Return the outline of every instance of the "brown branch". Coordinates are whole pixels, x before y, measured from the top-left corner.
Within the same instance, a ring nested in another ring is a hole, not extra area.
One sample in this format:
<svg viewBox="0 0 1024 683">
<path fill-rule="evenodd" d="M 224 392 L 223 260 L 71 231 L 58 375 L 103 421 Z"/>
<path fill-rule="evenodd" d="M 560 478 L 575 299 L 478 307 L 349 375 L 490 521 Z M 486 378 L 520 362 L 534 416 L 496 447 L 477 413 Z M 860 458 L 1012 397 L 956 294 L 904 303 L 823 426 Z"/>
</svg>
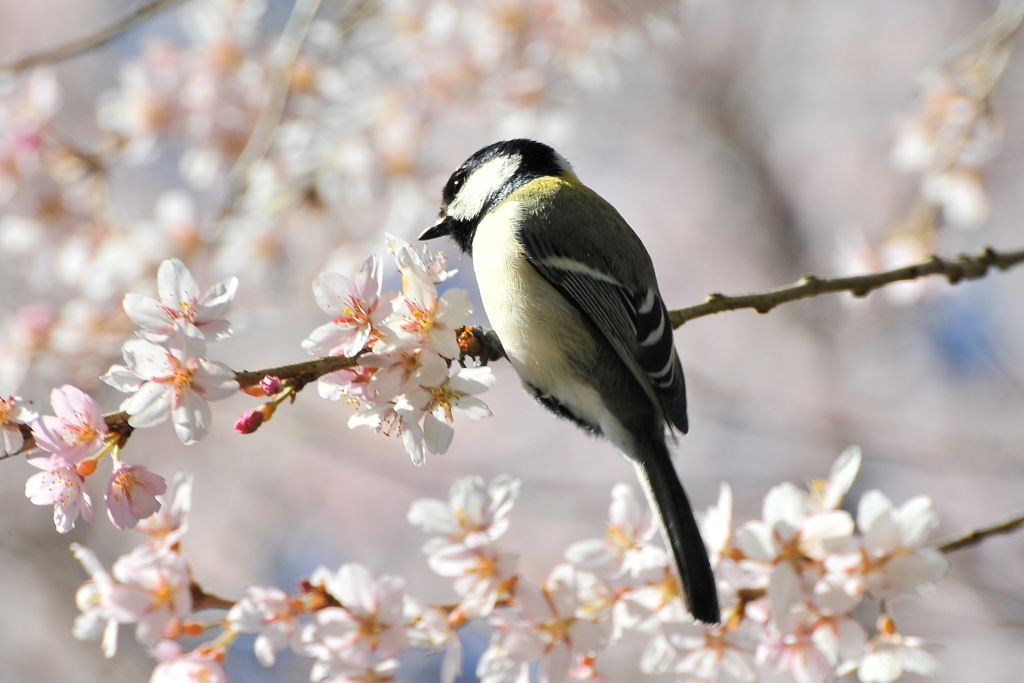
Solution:
<svg viewBox="0 0 1024 683">
<path fill-rule="evenodd" d="M 204 591 L 200 585 L 194 581 L 190 583 L 190 590 L 192 597 L 192 611 L 196 612 L 207 609 L 231 609 L 235 604 L 235 602 Z"/>
<path fill-rule="evenodd" d="M 842 277 L 822 277 L 807 275 L 794 283 L 762 292 L 738 295 L 710 294 L 703 303 L 670 311 L 671 323 L 675 329 L 694 319 L 722 312 L 750 308 L 765 314 L 780 304 L 829 293 L 848 292 L 857 297 L 864 297 L 874 290 L 895 282 L 913 280 L 932 275 L 943 275 L 951 284 L 984 277 L 993 266 L 1001 270 L 1006 270 L 1024 262 L 1024 249 L 999 252 L 989 246 L 974 256 L 963 254 L 949 260 L 934 255 L 916 264 L 868 274 Z"/>
<path fill-rule="evenodd" d="M 8 73 L 18 74 L 28 69 L 38 66 L 56 63 L 75 57 L 108 43 L 138 24 L 182 1 L 183 0 L 156 0 L 152 3 L 137 8 L 120 19 L 92 34 L 58 47 L 31 54 L 6 65 L 0 65 L 0 73 Z"/>
<path fill-rule="evenodd" d="M 995 524 L 969 530 L 946 538 L 936 542 L 932 547 L 942 552 L 947 553 L 976 545 L 991 536 L 1013 532 L 1024 525 L 1024 511 Z"/>
</svg>

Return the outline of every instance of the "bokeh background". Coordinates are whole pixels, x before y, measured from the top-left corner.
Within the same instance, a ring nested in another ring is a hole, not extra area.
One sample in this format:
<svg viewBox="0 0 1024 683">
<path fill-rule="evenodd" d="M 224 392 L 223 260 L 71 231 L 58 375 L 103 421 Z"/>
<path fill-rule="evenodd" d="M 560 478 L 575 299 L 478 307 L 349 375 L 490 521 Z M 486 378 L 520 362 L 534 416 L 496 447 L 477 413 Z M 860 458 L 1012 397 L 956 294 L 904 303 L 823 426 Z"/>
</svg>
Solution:
<svg viewBox="0 0 1024 683">
<path fill-rule="evenodd" d="M 649 247 L 669 308 L 697 303 L 710 291 L 749 292 L 791 282 L 804 273 L 829 274 L 894 263 L 891 251 L 955 253 L 1024 244 L 1024 53 L 1012 50 L 990 103 L 1001 142 L 978 168 L 988 206 L 956 224 L 951 204 L 906 246 L 905 218 L 921 208 L 922 174 L 902 172 L 893 161 L 894 142 L 930 103 L 920 98 L 923 75 L 997 10 L 995 0 L 865 0 L 858 2 L 709 0 L 683 3 L 429 2 L 373 6 L 344 39 L 332 34 L 359 8 L 326 0 L 306 46 L 312 88 L 289 103 L 285 130 L 229 217 L 219 221 L 240 131 L 250 130 L 268 77 L 242 67 L 281 31 L 292 5 L 192 1 L 133 28 L 109 44 L 54 67 L 63 98 L 51 124 L 70 149 L 90 150 L 110 164 L 101 181 L 79 167 L 54 180 L 26 179 L 0 209 L 0 315 L 3 319 L 1 394 L 19 393 L 46 407 L 49 387 L 72 378 L 113 410 L 121 398 L 95 382 L 129 329 L 116 311 L 122 292 L 149 288 L 160 258 L 184 255 L 206 284 L 229 273 L 241 276 L 234 337 L 211 348 L 211 357 L 244 370 L 304 359 L 300 341 L 325 319 L 310 295 L 309 282 L 327 266 L 350 273 L 369 251 L 383 252 L 383 228 L 410 239 L 432 219 L 445 177 L 466 156 L 494 139 L 525 134 L 556 144 L 580 177 L 619 209 Z M 1024 268 L 953 287 L 940 280 L 859 300 L 834 295 L 783 306 L 764 316 L 746 310 L 692 321 L 675 333 L 688 381 L 692 429 L 677 447 L 677 468 L 698 509 L 714 503 L 721 480 L 732 483 L 738 522 L 759 516 L 762 497 L 775 483 L 820 477 L 850 443 L 864 448 L 864 467 L 849 500 L 878 487 L 898 504 L 919 493 L 933 496 L 942 519 L 939 535 L 996 520 L 1024 508 Z M 249 583 L 291 586 L 318 565 L 356 561 L 407 577 L 410 592 L 426 600 L 451 600 L 450 583 L 430 573 L 419 550 L 423 535 L 404 520 L 413 499 L 444 496 L 457 476 L 510 473 L 525 481 L 505 545 L 521 553 L 522 573 L 540 582 L 570 542 L 601 533 L 613 483 L 633 480 L 630 468 L 611 448 L 550 417 L 522 392 L 509 365 L 497 364 L 498 385 L 485 397 L 495 416 L 479 423 L 460 419 L 451 451 L 415 468 L 397 440 L 345 427 L 351 408 L 322 400 L 310 389 L 253 436 L 238 436 L 231 423 L 252 401 L 241 395 L 215 405 L 213 433 L 196 447 L 182 448 L 167 426 L 134 434 L 126 456 L 167 476 L 184 469 L 196 475 L 192 525 L 184 545 L 197 579 L 211 592 L 236 598 Z M 22 493 L 33 467 L 17 457 L 0 463 L 0 681 L 146 681 L 153 661 L 127 636 L 114 660 L 104 660 L 96 643 L 73 640 L 74 592 L 86 576 L 67 548 L 72 540 L 91 546 L 107 564 L 139 540 L 101 520 L 57 535 L 47 509 L 31 506 Z M 941 681 L 1021 681 L 1024 672 L 1024 536 L 1017 533 L 954 554 L 952 573 L 933 594 L 894 606 L 900 630 L 940 644 Z M 187 130 L 143 126 L 122 64 L 164 60 L 214 59 L 227 34 L 237 39 L 213 93 L 192 91 Z M 0 64 L 88 33 L 127 12 L 130 2 L 0 1 Z M 309 661 L 283 655 L 276 669 L 260 669 L 244 639 L 227 661 L 232 681 L 307 680 Z M 615 656 L 601 658 L 611 680 L 636 680 L 641 640 L 627 640 Z M 410 657 L 399 680 L 436 680 L 438 658 Z M 471 263 L 440 243 L 461 271 L 453 283 L 476 293 Z M 478 656 L 487 641 L 483 628 L 467 633 L 467 657 Z M 120 235 L 132 243 L 101 255 L 104 244 Z M 234 17 L 227 30 L 209 16 Z M 97 96 L 111 109 L 97 119 Z"/>
</svg>

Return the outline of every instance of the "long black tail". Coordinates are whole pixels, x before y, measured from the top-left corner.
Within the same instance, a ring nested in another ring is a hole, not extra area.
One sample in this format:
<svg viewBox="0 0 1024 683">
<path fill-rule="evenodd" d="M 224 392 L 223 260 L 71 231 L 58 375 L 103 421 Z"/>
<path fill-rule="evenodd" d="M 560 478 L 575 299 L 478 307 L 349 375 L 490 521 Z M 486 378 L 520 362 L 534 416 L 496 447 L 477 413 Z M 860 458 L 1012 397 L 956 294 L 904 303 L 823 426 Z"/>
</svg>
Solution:
<svg viewBox="0 0 1024 683">
<path fill-rule="evenodd" d="M 649 503 L 656 515 L 673 559 L 682 594 L 690 612 L 697 620 L 706 623 L 719 623 L 721 619 L 716 583 L 707 553 L 687 496 L 672 464 L 669 451 L 664 441 L 652 439 L 642 445 L 641 451 L 630 458 L 646 494 Z"/>
</svg>

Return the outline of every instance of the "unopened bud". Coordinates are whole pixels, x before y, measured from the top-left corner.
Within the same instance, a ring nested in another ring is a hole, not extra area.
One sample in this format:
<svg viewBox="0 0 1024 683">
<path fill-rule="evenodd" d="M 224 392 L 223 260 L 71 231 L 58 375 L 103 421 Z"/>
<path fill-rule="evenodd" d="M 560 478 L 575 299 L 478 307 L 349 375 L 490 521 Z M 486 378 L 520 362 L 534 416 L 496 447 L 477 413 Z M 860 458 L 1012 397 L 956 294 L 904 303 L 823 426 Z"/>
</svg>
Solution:
<svg viewBox="0 0 1024 683">
<path fill-rule="evenodd" d="M 84 478 L 94 473 L 97 468 L 97 459 L 92 458 L 78 462 L 75 464 L 74 468 L 76 472 L 80 477 Z"/>
<path fill-rule="evenodd" d="M 254 432 L 262 425 L 265 420 L 263 413 L 257 409 L 249 409 L 244 411 L 234 425 L 235 430 L 243 434 L 249 434 Z"/>
<path fill-rule="evenodd" d="M 259 385 L 260 387 L 267 396 L 272 396 L 280 392 L 283 388 L 283 382 L 276 376 L 267 375 L 262 379 Z"/>
</svg>

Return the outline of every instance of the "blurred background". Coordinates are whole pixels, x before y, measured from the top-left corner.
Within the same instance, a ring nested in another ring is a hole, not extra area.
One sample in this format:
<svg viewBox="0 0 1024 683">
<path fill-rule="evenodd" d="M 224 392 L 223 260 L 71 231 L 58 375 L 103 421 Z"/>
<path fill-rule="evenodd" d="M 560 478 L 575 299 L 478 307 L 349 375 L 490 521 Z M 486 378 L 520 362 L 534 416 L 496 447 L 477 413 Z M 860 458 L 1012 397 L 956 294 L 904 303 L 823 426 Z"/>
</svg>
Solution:
<svg viewBox="0 0 1024 683">
<path fill-rule="evenodd" d="M 178 3 L 98 48 L 47 69 L 0 76 L 0 395 L 19 393 L 47 412 L 49 387 L 72 381 L 115 410 L 122 396 L 97 382 L 132 327 L 119 308 L 125 291 L 154 292 L 154 270 L 163 257 L 183 258 L 204 286 L 230 274 L 242 280 L 232 314 L 235 336 L 210 348 L 210 357 L 243 370 L 302 360 L 301 339 L 326 319 L 310 295 L 311 279 L 328 268 L 350 275 L 370 251 L 383 252 L 383 230 L 411 239 L 433 219 L 445 178 L 467 155 L 496 139 L 528 135 L 558 146 L 584 181 L 616 206 L 648 246 L 670 309 L 700 302 L 709 292 L 741 293 L 786 284 L 806 273 L 843 274 L 899 265 L 925 256 L 1024 245 L 1024 53 L 1011 49 L 1015 23 L 983 25 L 1000 6 L 995 0 L 867 0 L 854 4 L 812 0 L 591 2 L 560 0 L 323 2 L 297 57 L 275 71 L 268 60 L 293 4 L 194 0 Z M 997 520 L 1024 507 L 1024 272 L 1023 268 L 953 287 L 936 278 L 877 292 L 865 300 L 833 295 L 783 306 L 764 316 L 744 310 L 691 321 L 675 333 L 689 388 L 691 432 L 678 444 L 676 466 L 698 510 L 714 503 L 722 480 L 733 485 L 737 523 L 760 516 L 763 496 L 775 483 L 822 477 L 845 446 L 859 444 L 866 457 L 848 503 L 876 487 L 898 504 L 919 493 L 933 497 L 942 518 L 938 536 Z M 247 584 L 292 585 L 318 565 L 355 561 L 408 578 L 409 592 L 425 600 L 450 601 L 451 583 L 430 573 L 405 512 L 417 497 L 444 498 L 457 476 L 511 473 L 525 483 L 503 546 L 520 553 L 522 574 L 539 583 L 571 542 L 602 533 L 612 484 L 634 477 L 612 448 L 551 417 L 523 393 L 510 366 L 498 363 L 498 385 L 484 397 L 495 417 L 458 423 L 452 449 L 416 469 L 397 440 L 345 427 L 351 408 L 319 399 L 311 388 L 254 435 L 242 437 L 230 428 L 237 414 L 256 403 L 241 395 L 214 405 L 215 427 L 201 444 L 184 449 L 167 426 L 135 433 L 124 457 L 164 474 L 195 473 L 192 525 L 183 545 L 197 580 L 211 592 L 237 599 Z M 135 532 L 117 533 L 102 514 L 63 537 L 54 531 L 50 511 L 27 502 L 23 482 L 36 471 L 20 457 L 0 464 L 0 682 L 147 680 L 154 663 L 126 633 L 116 658 L 105 661 L 97 644 L 73 639 L 74 592 L 87 576 L 67 550 L 72 540 L 91 546 L 107 565 L 140 540 Z M 941 681 L 1021 681 L 1024 669 L 1024 535 L 1017 533 L 953 554 L 953 571 L 932 595 L 895 605 L 900 631 L 940 644 Z M 92 33 L 133 9 L 132 2 L 0 1 L 0 65 Z M 227 666 L 233 681 L 307 680 L 309 661 L 283 653 L 276 668 L 263 670 L 251 655 L 251 637 L 232 650 Z M 239 159 L 276 79 L 289 94 L 261 153 Z M 611 680 L 635 680 L 643 639 L 627 640 L 600 664 Z M 408 657 L 399 680 L 436 680 L 439 657 Z M 460 272 L 452 284 L 476 292 L 471 264 L 440 242 Z M 485 627 L 466 633 L 468 671 L 487 643 Z"/>
</svg>

